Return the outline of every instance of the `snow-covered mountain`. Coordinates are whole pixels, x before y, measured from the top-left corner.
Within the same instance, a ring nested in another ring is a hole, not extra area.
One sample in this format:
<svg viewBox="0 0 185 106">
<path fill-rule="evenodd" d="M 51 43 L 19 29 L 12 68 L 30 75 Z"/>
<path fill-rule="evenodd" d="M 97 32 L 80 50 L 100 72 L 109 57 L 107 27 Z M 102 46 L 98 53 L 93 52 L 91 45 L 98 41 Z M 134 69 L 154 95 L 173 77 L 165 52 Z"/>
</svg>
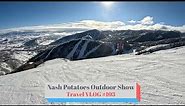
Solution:
<svg viewBox="0 0 185 106">
<path fill-rule="evenodd" d="M 28 69 L 33 68 L 46 61 L 57 58 L 64 58 L 72 60 L 76 60 L 83 59 L 100 57 L 104 56 L 108 56 L 117 54 L 115 52 L 117 48 L 117 43 L 124 41 L 124 53 L 136 52 L 136 54 L 151 53 L 160 50 L 167 49 L 175 47 L 184 46 L 185 44 L 185 38 L 184 34 L 177 31 L 172 31 L 150 30 L 125 30 L 101 31 L 94 29 L 95 30 L 90 30 L 83 32 L 67 32 L 56 30 L 58 31 L 32 31 L 34 30 L 14 31 L 1 34 L 0 45 L 0 51 L 2 55 L 0 65 L 0 74 L 4 74 L 13 72 L 17 72 L 24 69 Z M 27 66 L 28 63 L 29 68 L 25 68 L 25 65 Z M 33 64 L 29 65 L 31 61 Z M 20 68 L 24 67 L 23 69 Z"/>
<path fill-rule="evenodd" d="M 76 60 L 92 58 L 102 57 L 106 56 L 115 55 L 116 53 L 115 45 L 111 43 L 96 41 L 89 39 L 85 38 L 72 40 L 61 44 L 54 47 L 48 49 L 44 51 L 39 53 L 35 56 L 29 59 L 26 64 L 25 64 L 18 68 L 14 71 L 12 73 L 23 71 L 29 69 L 34 68 L 46 61 L 58 58 L 63 58 L 71 60 Z"/>
<path fill-rule="evenodd" d="M 68 35 L 69 34 L 73 34 L 74 32 L 55 31 L 44 31 L 24 30 L 22 31 L 11 31 L 4 33 L 0 33 L 0 75 L 1 75 L 12 72 L 13 71 L 20 66 L 27 62 L 30 58 L 34 56 L 41 51 L 46 49 L 50 43 L 56 41 L 56 40 Z"/>
<path fill-rule="evenodd" d="M 0 88 L 0 104 L 49 104 L 44 97 L 44 85 L 48 82 L 77 82 L 90 81 L 94 82 L 99 81 L 132 81 L 139 82 L 141 86 L 142 98 L 140 104 L 148 104 L 152 103 L 157 104 L 185 104 L 185 85 L 184 80 L 185 52 L 185 37 L 184 33 L 173 31 L 147 30 L 128 30 L 100 31 L 95 29 L 83 32 L 65 33 L 62 31 L 15 31 L 1 34 L 0 43 L 0 76 Z M 117 55 L 117 45 L 120 41 L 125 45 L 121 55 Z M 148 54 L 146 55 L 139 55 L 141 54 Z"/>
<path fill-rule="evenodd" d="M 50 44 L 51 45 L 57 45 L 65 42 L 68 41 L 76 39 L 83 38 L 88 36 L 92 38 L 94 40 L 99 40 L 107 37 L 101 33 L 103 32 L 95 29 L 93 30 L 89 30 L 84 32 L 78 33 L 68 36 L 62 37 L 62 38 L 55 41 Z"/>
</svg>

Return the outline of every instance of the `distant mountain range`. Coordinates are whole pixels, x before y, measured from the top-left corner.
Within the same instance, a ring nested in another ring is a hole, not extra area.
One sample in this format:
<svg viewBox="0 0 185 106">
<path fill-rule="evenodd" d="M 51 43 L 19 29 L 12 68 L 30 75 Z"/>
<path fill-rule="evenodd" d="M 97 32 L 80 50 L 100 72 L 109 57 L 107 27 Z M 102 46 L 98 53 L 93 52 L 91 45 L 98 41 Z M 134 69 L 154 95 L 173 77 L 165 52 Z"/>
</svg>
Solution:
<svg viewBox="0 0 185 106">
<path fill-rule="evenodd" d="M 94 29 L 95 30 L 84 31 L 86 32 L 77 33 L 70 35 L 56 35 L 52 33 L 44 32 L 11 32 L 4 34 L 0 35 L 2 37 L 0 40 L 1 48 L 0 52 L 4 53 L 6 51 L 10 55 L 10 60 L 15 58 L 14 57 L 18 54 L 14 54 L 14 52 L 19 52 L 19 55 L 22 51 L 26 51 L 26 55 L 30 54 L 30 57 L 23 61 L 19 59 L 17 59 L 20 64 L 15 66 L 16 68 L 11 69 L 8 73 L 13 73 L 25 70 L 36 67 L 46 61 L 51 60 L 57 58 L 62 58 L 72 60 L 76 60 L 101 57 L 113 55 L 117 55 L 117 44 L 121 41 L 124 45 L 124 49 L 122 53 L 134 53 L 138 55 L 141 54 L 151 53 L 157 51 L 185 45 L 185 33 L 183 33 L 176 31 L 149 30 L 129 30 L 101 31 Z M 4 68 L 0 68 L 2 72 Z M 11 55 L 12 52 L 14 55 Z M 31 54 L 35 53 L 35 55 Z"/>
</svg>

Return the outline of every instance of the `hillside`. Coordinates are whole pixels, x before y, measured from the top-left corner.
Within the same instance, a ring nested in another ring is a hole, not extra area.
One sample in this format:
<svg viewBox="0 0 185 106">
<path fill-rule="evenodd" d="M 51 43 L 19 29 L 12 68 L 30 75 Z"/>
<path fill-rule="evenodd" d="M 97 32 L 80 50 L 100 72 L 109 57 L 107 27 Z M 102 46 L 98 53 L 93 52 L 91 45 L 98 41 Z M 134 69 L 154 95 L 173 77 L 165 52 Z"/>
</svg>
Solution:
<svg viewBox="0 0 185 106">
<path fill-rule="evenodd" d="M 0 104 L 49 104 L 44 97 L 44 86 L 46 82 L 79 82 L 90 81 L 94 82 L 103 81 L 135 81 L 141 84 L 141 102 L 138 104 L 185 104 L 185 75 L 185 47 L 180 47 L 171 49 L 158 51 L 157 52 L 146 55 L 122 54 L 124 55 L 111 56 L 91 59 L 87 59 L 76 61 L 71 61 L 63 59 L 56 59 L 47 61 L 36 68 L 21 72 L 17 73 L 0 76 Z"/>
</svg>

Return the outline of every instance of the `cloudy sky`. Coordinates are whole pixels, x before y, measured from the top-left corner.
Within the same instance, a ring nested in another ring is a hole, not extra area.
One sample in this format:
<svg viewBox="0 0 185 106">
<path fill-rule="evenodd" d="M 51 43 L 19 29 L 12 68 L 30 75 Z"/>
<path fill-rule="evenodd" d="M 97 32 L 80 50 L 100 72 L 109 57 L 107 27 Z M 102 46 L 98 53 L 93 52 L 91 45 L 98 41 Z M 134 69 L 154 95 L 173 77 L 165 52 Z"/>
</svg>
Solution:
<svg viewBox="0 0 185 106">
<path fill-rule="evenodd" d="M 185 13 L 184 15 L 185 7 L 185 2 L 6 2 L 0 2 L 0 23 L 1 21 L 0 28 L 2 30 L 6 29 L 17 30 L 27 29 L 42 30 L 49 30 L 80 29 L 99 29 L 103 30 L 112 29 L 120 30 L 125 29 L 131 29 L 135 30 L 142 29 L 149 29 L 153 30 L 157 29 L 168 30 L 176 30 L 180 31 L 185 32 Z"/>
</svg>

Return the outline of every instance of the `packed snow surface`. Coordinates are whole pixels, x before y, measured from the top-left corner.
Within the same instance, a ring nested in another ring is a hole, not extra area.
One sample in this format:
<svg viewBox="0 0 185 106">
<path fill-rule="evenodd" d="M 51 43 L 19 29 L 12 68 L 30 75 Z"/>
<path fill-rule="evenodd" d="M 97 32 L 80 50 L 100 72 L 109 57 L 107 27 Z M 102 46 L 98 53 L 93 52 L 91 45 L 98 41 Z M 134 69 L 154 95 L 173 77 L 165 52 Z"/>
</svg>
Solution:
<svg viewBox="0 0 185 106">
<path fill-rule="evenodd" d="M 36 68 L 13 74 L 6 75 L 4 76 L 0 76 L 0 104 L 49 104 L 44 97 L 44 89 L 45 83 L 50 82 L 83 82 L 88 81 L 92 82 L 107 81 L 113 81 L 117 82 L 126 81 L 138 82 L 141 86 L 141 102 L 138 104 L 185 104 L 185 47 L 163 50 L 151 54 L 145 55 L 140 55 L 128 54 L 113 56 L 99 58 L 79 60 L 80 61 L 67 61 L 63 59 L 56 59 L 48 61 L 42 64 Z"/>
</svg>

